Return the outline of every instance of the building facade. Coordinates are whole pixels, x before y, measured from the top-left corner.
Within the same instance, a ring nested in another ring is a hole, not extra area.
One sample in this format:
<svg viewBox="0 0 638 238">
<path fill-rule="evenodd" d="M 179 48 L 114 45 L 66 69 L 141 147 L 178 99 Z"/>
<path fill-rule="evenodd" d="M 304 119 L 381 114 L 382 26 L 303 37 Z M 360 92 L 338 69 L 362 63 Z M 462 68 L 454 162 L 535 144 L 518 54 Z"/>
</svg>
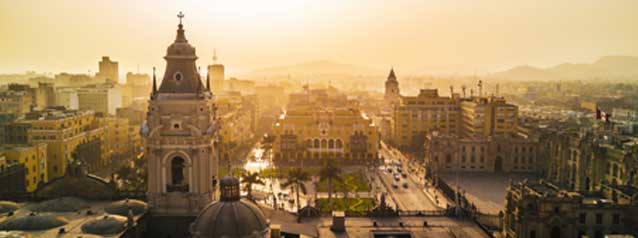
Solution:
<svg viewBox="0 0 638 238">
<path fill-rule="evenodd" d="M 43 111 L 34 111 L 26 115 L 25 118 L 18 120 L 5 126 L 7 130 L 5 137 L 8 143 L 19 144 L 35 144 L 42 143 L 46 144 L 47 157 L 47 174 L 49 178 L 55 178 L 64 175 L 68 161 L 72 158 L 72 153 L 78 144 L 96 140 L 105 141 L 106 137 L 106 128 L 97 123 L 95 115 L 92 111 L 80 111 L 68 110 L 60 108 L 50 108 Z M 96 158 L 102 166 L 109 163 L 110 154 L 106 144 L 100 147 L 100 157 Z"/>
<path fill-rule="evenodd" d="M 118 82 L 119 80 L 119 65 L 117 61 L 113 61 L 107 56 L 103 56 L 101 61 L 99 63 L 99 70 L 97 74 L 96 73 L 96 77 L 99 81 L 104 82 L 105 80 L 109 80 L 114 82 Z"/>
<path fill-rule="evenodd" d="M 457 134 L 460 129 L 460 108 L 459 110 L 460 97 L 456 94 L 451 97 L 438 96 L 438 90 L 434 89 L 421 89 L 418 96 L 404 96 L 400 97 L 399 104 L 394 107 L 392 114 L 393 131 L 394 141 L 399 148 L 412 148 L 419 149 L 423 144 L 426 134 L 432 131 L 436 131 L 447 134 Z"/>
<path fill-rule="evenodd" d="M 544 162 L 538 153 L 538 141 L 514 134 L 502 135 L 487 137 L 471 138 L 453 135 L 449 135 L 436 133 L 431 133 L 426 136 L 424 147 L 424 153 L 428 170 L 432 172 L 470 171 L 479 172 L 535 172 L 544 168 Z"/>
<path fill-rule="evenodd" d="M 363 163 L 360 161 L 369 161 L 376 160 L 378 156 L 380 137 L 377 126 L 358 107 L 356 101 L 348 100 L 343 94 L 329 90 L 317 90 L 291 96 L 286 110 L 275 123 L 273 130 L 275 140 L 273 144 L 274 159 L 282 161 L 307 161 L 313 163 L 319 163 L 327 159 L 334 159 L 346 163 Z"/>
<path fill-rule="evenodd" d="M 47 145 L 43 143 L 37 143 L 32 145 L 6 145 L 0 146 L 0 158 L 4 158 L 6 165 L 16 163 L 22 165 L 24 168 L 24 184 L 26 193 L 35 191 L 40 183 L 48 182 L 47 163 Z M 3 167 L 1 163 L 0 167 Z"/>
<path fill-rule="evenodd" d="M 80 110 L 91 110 L 104 115 L 116 115 L 116 109 L 122 107 L 122 90 L 120 84 L 105 83 L 103 84 L 93 85 L 80 88 L 77 90 L 78 100 L 78 106 Z"/>
<path fill-rule="evenodd" d="M 145 141 L 145 151 L 148 164 L 148 200 L 158 214 L 181 216 L 193 216 L 213 200 L 218 165 L 214 143 L 216 139 L 217 124 L 213 94 L 210 91 L 210 83 L 208 79 L 205 87 L 197 70 L 196 63 L 197 58 L 194 47 L 189 44 L 185 37 L 183 26 L 180 20 L 175 41 L 169 46 L 165 57 L 166 65 L 164 77 L 158 90 L 155 75 L 153 77 L 153 88 L 148 107 L 147 121 L 142 127 L 141 131 Z"/>
<path fill-rule="evenodd" d="M 613 234 L 636 234 L 638 230 L 638 203 L 636 199 L 637 189 L 629 190 L 625 194 L 629 199 L 621 201 L 613 201 L 604 196 L 591 196 L 573 191 L 564 190 L 555 185 L 541 180 L 537 182 L 525 182 L 510 185 L 507 193 L 502 232 L 503 237 L 518 238 L 541 238 L 582 237 L 603 238 Z"/>
<path fill-rule="evenodd" d="M 491 96 L 493 97 L 475 97 L 468 100 L 464 100 L 460 102 L 461 114 L 462 119 L 461 128 L 465 137 L 485 137 L 495 135 L 513 134 L 517 132 L 518 116 L 518 107 L 514 105 L 507 103 L 504 98 Z"/>
</svg>

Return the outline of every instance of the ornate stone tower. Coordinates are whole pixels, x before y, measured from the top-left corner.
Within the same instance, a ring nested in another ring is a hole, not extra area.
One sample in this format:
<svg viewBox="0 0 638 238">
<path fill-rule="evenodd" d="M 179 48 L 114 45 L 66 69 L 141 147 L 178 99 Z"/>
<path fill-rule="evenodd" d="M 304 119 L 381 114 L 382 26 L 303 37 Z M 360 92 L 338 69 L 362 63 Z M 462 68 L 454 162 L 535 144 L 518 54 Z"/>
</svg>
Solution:
<svg viewBox="0 0 638 238">
<path fill-rule="evenodd" d="M 153 76 L 153 90 L 150 98 L 146 122 L 143 126 L 141 132 L 146 142 L 146 156 L 148 163 L 148 197 L 154 213 L 172 215 L 194 215 L 206 205 L 212 202 L 215 183 L 217 176 L 218 161 L 216 155 L 214 145 L 216 131 L 215 106 L 213 102 L 213 95 L 210 91 L 210 83 L 208 79 L 205 87 L 197 70 L 195 48 L 186 40 L 181 19 L 184 15 L 180 12 L 178 16 L 180 20 L 175 41 L 168 47 L 165 59 L 167 63 L 163 79 L 158 90 L 155 74 Z"/>
<path fill-rule="evenodd" d="M 384 98 L 387 104 L 393 105 L 399 102 L 400 95 L 399 88 L 399 84 L 397 80 L 394 72 L 392 68 L 387 79 L 385 83 L 385 93 Z"/>
</svg>

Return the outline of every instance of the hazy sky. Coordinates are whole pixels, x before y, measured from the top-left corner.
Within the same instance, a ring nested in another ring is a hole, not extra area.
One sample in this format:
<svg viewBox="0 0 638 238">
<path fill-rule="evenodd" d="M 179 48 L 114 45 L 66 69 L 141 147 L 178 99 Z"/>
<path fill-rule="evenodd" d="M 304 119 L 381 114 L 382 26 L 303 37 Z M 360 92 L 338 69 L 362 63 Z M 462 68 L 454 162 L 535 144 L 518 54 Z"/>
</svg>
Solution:
<svg viewBox="0 0 638 238">
<path fill-rule="evenodd" d="M 187 15 L 184 20 L 187 38 L 197 49 L 200 65 L 204 66 L 211 63 L 212 51 L 216 48 L 220 59 L 231 72 L 239 73 L 265 67 L 285 65 L 306 61 L 324 59 L 381 69 L 393 66 L 406 72 L 489 72 L 521 64 L 547 66 L 563 62 L 590 62 L 603 55 L 638 55 L 638 0 L 350 0 L 232 0 L 172 1 L 168 3 L 151 0 L 138 1 L 66 0 L 45 1 L 37 0 L 0 0 L 0 73 L 30 70 L 53 72 L 65 71 L 78 72 L 97 71 L 97 62 L 102 55 L 108 55 L 120 62 L 120 72 L 135 71 L 138 64 L 145 73 L 154 65 L 163 68 L 165 49 L 174 39 L 177 22 L 176 13 L 181 10 Z"/>
</svg>

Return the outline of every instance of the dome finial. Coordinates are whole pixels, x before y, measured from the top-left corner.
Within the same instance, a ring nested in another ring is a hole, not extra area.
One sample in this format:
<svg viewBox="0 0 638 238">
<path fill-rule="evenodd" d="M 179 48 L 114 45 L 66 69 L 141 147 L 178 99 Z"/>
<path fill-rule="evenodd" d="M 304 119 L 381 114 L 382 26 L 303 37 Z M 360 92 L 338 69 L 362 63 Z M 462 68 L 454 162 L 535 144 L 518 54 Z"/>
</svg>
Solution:
<svg viewBox="0 0 638 238">
<path fill-rule="evenodd" d="M 188 42 L 185 37 L 182 21 L 185 15 L 180 11 L 178 15 L 177 16 L 179 19 L 178 31 L 176 32 L 178 33 L 176 38 L 175 42 Z"/>
</svg>

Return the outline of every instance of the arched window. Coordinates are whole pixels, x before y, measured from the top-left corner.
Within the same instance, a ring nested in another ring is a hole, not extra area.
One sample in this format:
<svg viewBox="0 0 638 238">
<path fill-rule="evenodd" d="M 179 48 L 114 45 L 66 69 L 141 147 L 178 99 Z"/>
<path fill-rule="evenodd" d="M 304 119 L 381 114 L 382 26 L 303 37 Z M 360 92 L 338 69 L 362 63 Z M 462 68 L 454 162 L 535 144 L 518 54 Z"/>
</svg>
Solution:
<svg viewBox="0 0 638 238">
<path fill-rule="evenodd" d="M 314 148 L 320 148 L 320 143 L 319 139 L 314 139 Z"/>
<path fill-rule="evenodd" d="M 184 164 L 185 162 L 183 158 L 179 157 L 174 157 L 171 161 L 171 176 L 172 174 L 171 180 L 173 185 L 177 185 L 184 184 Z"/>
<path fill-rule="evenodd" d="M 341 149 L 343 147 L 343 143 L 342 143 L 341 139 L 337 139 L 336 142 L 336 148 Z"/>
<path fill-rule="evenodd" d="M 328 148 L 330 149 L 334 149 L 334 140 L 332 139 L 331 138 L 328 142 Z"/>
<path fill-rule="evenodd" d="M 306 147 L 311 148 L 312 148 L 313 144 L 312 146 L 312 140 L 308 139 L 307 139 L 306 143 Z"/>
<path fill-rule="evenodd" d="M 321 148 L 326 148 L 327 146 L 327 140 L 326 139 L 322 139 L 321 142 Z"/>
</svg>

